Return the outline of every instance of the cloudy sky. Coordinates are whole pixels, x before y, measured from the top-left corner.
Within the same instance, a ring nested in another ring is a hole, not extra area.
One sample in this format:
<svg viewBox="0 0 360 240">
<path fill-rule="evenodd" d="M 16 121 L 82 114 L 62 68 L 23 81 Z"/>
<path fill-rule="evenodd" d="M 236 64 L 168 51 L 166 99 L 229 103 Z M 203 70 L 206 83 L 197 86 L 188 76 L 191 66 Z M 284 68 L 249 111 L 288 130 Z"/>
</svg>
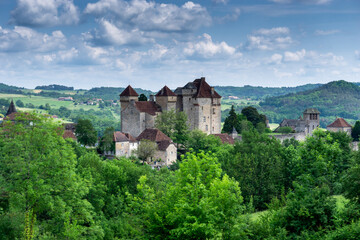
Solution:
<svg viewBox="0 0 360 240">
<path fill-rule="evenodd" d="M 360 0 L 195 0 L 191 1 L 173 0 L 31 0 L 0 0 L 0 82 L 30 88 L 40 85 L 57 83 L 78 88 L 89 88 L 97 86 L 107 86 L 122 87 L 130 84 L 136 87 L 157 90 L 165 84 L 173 89 L 204 75 L 211 85 L 295 86 L 310 83 L 324 83 L 334 80 L 342 79 L 354 82 L 360 82 Z"/>
</svg>

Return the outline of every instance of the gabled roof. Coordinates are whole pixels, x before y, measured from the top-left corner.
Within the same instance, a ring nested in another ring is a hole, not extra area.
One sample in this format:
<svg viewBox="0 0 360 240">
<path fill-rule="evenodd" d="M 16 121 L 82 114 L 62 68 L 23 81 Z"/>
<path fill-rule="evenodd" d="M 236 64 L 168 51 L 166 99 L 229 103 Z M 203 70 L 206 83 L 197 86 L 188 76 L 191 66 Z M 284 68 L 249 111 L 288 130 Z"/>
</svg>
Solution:
<svg viewBox="0 0 360 240">
<path fill-rule="evenodd" d="M 129 84 L 127 88 L 125 88 L 125 90 L 119 95 L 122 96 L 139 96 L 135 90 L 134 90 Z"/>
<path fill-rule="evenodd" d="M 310 113 L 314 113 L 319 114 L 321 113 L 317 110 L 319 109 L 313 108 L 309 108 L 307 109 L 302 113 L 308 113 L 309 114 Z"/>
<path fill-rule="evenodd" d="M 156 95 L 157 96 L 176 96 L 176 94 L 172 91 L 165 85 Z"/>
<path fill-rule="evenodd" d="M 114 134 L 114 141 L 117 142 L 128 142 L 126 141 L 132 142 L 136 142 L 136 140 L 133 136 L 128 133 L 124 133 L 119 131 L 115 131 Z"/>
<path fill-rule="evenodd" d="M 226 133 L 221 133 L 223 134 L 212 134 L 215 136 L 220 138 L 222 142 L 223 143 L 234 144 L 235 142 L 233 138 Z"/>
<path fill-rule="evenodd" d="M 75 140 L 76 142 L 77 139 L 74 133 L 70 130 L 65 130 L 63 136 L 64 139 L 69 138 L 71 138 Z"/>
<path fill-rule="evenodd" d="M 139 141 L 143 139 L 145 139 L 156 142 L 167 141 L 171 141 L 171 139 L 158 129 L 154 128 L 148 128 L 144 130 L 136 139 Z"/>
<path fill-rule="evenodd" d="M 302 120 L 296 119 L 283 119 L 283 120 L 280 124 L 279 126 L 287 126 L 295 128 Z"/>
<path fill-rule="evenodd" d="M 350 124 L 346 122 L 347 121 L 342 118 L 337 118 L 334 122 L 328 125 L 327 127 L 338 128 L 353 127 Z"/>
<path fill-rule="evenodd" d="M 195 97 L 200 98 L 221 98 L 221 97 L 214 89 L 212 93 L 212 90 L 208 83 L 206 82 L 204 77 L 202 77 L 202 78 L 194 80 L 194 84 L 197 88 L 197 93 L 195 96 Z"/>
<path fill-rule="evenodd" d="M 161 107 L 154 102 L 152 101 L 139 101 L 135 102 L 135 107 L 141 112 L 145 112 L 151 115 L 156 115 L 156 112 L 161 112 Z"/>
<path fill-rule="evenodd" d="M 12 100 L 10 104 L 7 112 L 5 116 L 7 116 L 13 113 L 16 113 L 17 111 L 14 103 L 13 100 Z"/>
</svg>

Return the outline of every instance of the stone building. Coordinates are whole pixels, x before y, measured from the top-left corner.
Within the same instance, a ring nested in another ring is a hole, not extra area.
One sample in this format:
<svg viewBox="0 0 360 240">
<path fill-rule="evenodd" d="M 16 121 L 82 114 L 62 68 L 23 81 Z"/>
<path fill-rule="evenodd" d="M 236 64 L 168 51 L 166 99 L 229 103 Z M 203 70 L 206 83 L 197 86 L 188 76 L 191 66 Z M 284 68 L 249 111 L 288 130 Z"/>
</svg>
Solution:
<svg viewBox="0 0 360 240">
<path fill-rule="evenodd" d="M 158 129 L 152 128 L 147 128 L 137 137 L 137 141 L 141 142 L 140 141 L 145 139 L 156 143 L 158 147 L 158 148 L 154 155 L 153 160 L 153 164 L 151 165 L 160 166 L 164 165 L 168 166 L 175 162 L 176 162 L 177 156 L 177 148 L 170 138 Z"/>
<path fill-rule="evenodd" d="M 280 123 L 278 128 L 275 131 L 281 127 L 291 127 L 294 131 L 298 133 L 303 132 L 307 135 L 312 135 L 312 132 L 318 127 L 319 127 L 320 120 L 319 115 L 320 117 L 320 113 L 317 109 L 313 108 L 308 108 L 303 112 L 303 116 L 301 117 L 300 115 L 299 119 L 285 119 Z"/>
<path fill-rule="evenodd" d="M 138 101 L 138 95 L 134 89 L 129 85 L 120 95 L 121 111 L 121 128 L 122 132 L 126 132 L 136 137 L 143 131 L 148 128 L 154 128 L 155 124 L 155 118 L 164 111 L 168 111 L 173 109 L 177 111 L 182 111 L 186 113 L 188 117 L 188 122 L 190 129 L 198 129 L 208 134 L 216 134 L 221 133 L 221 96 L 215 91 L 213 87 L 210 87 L 203 77 L 188 83 L 183 87 L 179 87 L 173 92 L 165 85 L 155 96 L 151 96 L 149 101 Z"/>
<path fill-rule="evenodd" d="M 133 151 L 137 149 L 138 145 L 138 143 L 136 139 L 134 137 L 127 133 L 123 133 L 119 131 L 115 131 L 113 136 L 115 144 L 115 156 L 120 157 L 129 157 L 132 155 L 134 155 Z"/>
<path fill-rule="evenodd" d="M 347 123 L 345 119 L 341 118 L 337 118 L 334 122 L 328 125 L 327 128 L 328 131 L 337 132 L 345 132 L 350 135 L 351 135 L 352 127 L 349 123 Z"/>
</svg>

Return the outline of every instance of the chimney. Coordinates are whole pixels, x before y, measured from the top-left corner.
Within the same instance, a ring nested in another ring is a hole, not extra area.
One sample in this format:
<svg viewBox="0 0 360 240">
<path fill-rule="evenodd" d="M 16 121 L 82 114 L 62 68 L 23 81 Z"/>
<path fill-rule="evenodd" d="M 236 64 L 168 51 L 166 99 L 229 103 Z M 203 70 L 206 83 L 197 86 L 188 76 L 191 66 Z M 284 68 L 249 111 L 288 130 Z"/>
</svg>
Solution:
<svg viewBox="0 0 360 240">
<path fill-rule="evenodd" d="M 155 100 L 155 96 L 154 95 L 150 95 L 149 97 L 149 101 L 154 102 Z"/>
</svg>

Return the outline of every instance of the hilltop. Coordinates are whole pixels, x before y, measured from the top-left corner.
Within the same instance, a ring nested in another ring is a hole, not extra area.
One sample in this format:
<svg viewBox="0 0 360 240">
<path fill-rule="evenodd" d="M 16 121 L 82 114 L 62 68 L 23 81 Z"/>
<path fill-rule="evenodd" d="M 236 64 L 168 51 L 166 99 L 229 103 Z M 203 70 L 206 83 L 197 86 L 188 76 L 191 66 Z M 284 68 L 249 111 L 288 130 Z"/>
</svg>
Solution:
<svg viewBox="0 0 360 240">
<path fill-rule="evenodd" d="M 321 113 L 321 119 L 323 126 L 327 125 L 333 119 L 337 116 L 349 119 L 350 120 L 356 120 L 360 119 L 360 87 L 353 83 L 347 82 L 343 80 L 334 81 L 310 90 L 288 94 L 283 96 L 269 97 L 259 104 L 264 112 L 268 114 L 273 122 L 278 122 L 285 118 L 298 118 L 301 113 L 307 108 L 317 108 Z"/>
</svg>

